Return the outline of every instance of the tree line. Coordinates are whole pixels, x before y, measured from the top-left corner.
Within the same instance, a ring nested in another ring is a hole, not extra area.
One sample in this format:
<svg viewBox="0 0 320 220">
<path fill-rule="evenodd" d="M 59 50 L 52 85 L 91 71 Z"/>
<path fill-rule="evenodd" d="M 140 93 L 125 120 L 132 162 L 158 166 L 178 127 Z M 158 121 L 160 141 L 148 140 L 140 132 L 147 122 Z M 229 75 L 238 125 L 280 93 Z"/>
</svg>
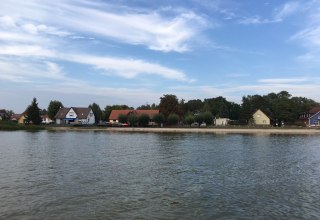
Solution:
<svg viewBox="0 0 320 220">
<path fill-rule="evenodd" d="M 278 93 L 270 93 L 266 95 L 251 95 L 243 96 L 241 105 L 230 101 L 221 96 L 213 98 L 208 98 L 203 100 L 197 99 L 190 100 L 186 102 L 183 98 L 179 100 L 177 96 L 173 94 L 166 94 L 161 97 L 159 104 L 146 104 L 135 108 L 147 110 L 156 109 L 160 110 L 160 114 L 156 115 L 153 119 L 156 123 L 165 123 L 168 125 L 180 123 L 191 124 L 195 122 L 201 123 L 204 122 L 208 125 L 212 124 L 214 118 L 228 118 L 235 124 L 248 124 L 252 118 L 252 114 L 259 108 L 272 119 L 278 121 L 283 121 L 287 124 L 294 124 L 299 118 L 299 114 L 307 111 L 320 104 L 315 101 L 304 97 L 294 97 L 286 91 L 282 91 Z M 35 97 L 25 111 L 26 121 L 35 124 L 41 124 L 41 114 L 47 114 L 49 118 L 53 120 L 56 114 L 64 105 L 59 100 L 52 100 L 46 109 L 41 110 L 38 106 L 37 100 Z M 129 109 L 134 110 L 134 108 L 127 105 L 108 105 L 102 110 L 97 103 L 93 103 L 88 106 L 92 109 L 97 123 L 101 121 L 107 121 L 112 110 L 125 110 Z M 144 124 L 151 119 L 144 115 L 141 119 L 137 118 L 125 116 L 120 116 L 119 121 L 124 122 Z"/>
</svg>

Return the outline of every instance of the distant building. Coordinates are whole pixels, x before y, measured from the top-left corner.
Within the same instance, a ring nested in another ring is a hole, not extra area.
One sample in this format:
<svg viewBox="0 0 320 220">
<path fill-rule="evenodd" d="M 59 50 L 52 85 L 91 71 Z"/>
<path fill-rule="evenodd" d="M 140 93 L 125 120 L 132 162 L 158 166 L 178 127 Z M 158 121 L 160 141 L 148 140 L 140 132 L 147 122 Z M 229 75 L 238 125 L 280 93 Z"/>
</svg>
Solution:
<svg viewBox="0 0 320 220">
<path fill-rule="evenodd" d="M 56 120 L 56 124 L 94 124 L 95 122 L 95 117 L 91 108 L 81 107 L 74 107 L 68 108 L 62 107 L 64 108 L 60 108 L 55 117 Z"/>
<path fill-rule="evenodd" d="M 10 120 L 16 122 L 20 124 L 25 124 L 26 122 L 26 117 L 25 113 L 21 113 L 23 114 L 13 114 L 10 118 Z"/>
<path fill-rule="evenodd" d="M 310 109 L 309 111 L 300 113 L 299 118 L 299 120 L 303 122 L 306 126 L 311 126 L 320 125 L 319 123 L 320 119 L 318 115 L 320 111 L 320 106 Z"/>
<path fill-rule="evenodd" d="M 259 125 L 270 125 L 270 118 L 263 112 L 259 109 L 253 114 L 253 116 L 254 124 Z"/>
<path fill-rule="evenodd" d="M 214 120 L 214 124 L 217 126 L 224 126 L 228 125 L 228 124 L 230 120 L 231 119 L 225 118 L 215 118 Z"/>
<path fill-rule="evenodd" d="M 42 118 L 42 122 L 40 123 L 45 124 L 50 124 L 55 122 L 49 118 L 48 115 L 42 115 L 41 118 Z"/>
<path fill-rule="evenodd" d="M 150 125 L 154 125 L 154 121 L 153 123 L 152 118 L 155 116 L 153 115 L 159 114 L 159 110 L 112 110 L 111 114 L 110 112 L 109 121 L 111 123 L 119 123 L 119 115 L 125 115 L 127 116 L 132 115 L 136 115 L 138 117 L 144 114 L 148 115 L 150 118 L 149 126 Z"/>
</svg>

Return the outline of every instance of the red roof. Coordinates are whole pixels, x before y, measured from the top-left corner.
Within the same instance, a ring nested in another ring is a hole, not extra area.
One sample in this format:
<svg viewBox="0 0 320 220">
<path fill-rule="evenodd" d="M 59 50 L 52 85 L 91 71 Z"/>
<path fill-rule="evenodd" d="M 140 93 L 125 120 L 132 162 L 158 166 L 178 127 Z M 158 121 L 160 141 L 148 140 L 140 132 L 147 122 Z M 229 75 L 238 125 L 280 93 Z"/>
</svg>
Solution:
<svg viewBox="0 0 320 220">
<path fill-rule="evenodd" d="M 316 106 L 318 107 L 315 107 L 310 110 L 309 109 L 309 113 L 314 114 L 318 113 L 320 110 L 320 106 Z"/>
<path fill-rule="evenodd" d="M 145 114 L 149 115 L 150 118 L 153 118 L 153 116 L 159 113 L 159 110 L 112 110 L 112 111 L 109 117 L 109 120 L 118 120 L 119 115 L 123 114 L 124 115 L 134 114 L 138 116 Z"/>
</svg>

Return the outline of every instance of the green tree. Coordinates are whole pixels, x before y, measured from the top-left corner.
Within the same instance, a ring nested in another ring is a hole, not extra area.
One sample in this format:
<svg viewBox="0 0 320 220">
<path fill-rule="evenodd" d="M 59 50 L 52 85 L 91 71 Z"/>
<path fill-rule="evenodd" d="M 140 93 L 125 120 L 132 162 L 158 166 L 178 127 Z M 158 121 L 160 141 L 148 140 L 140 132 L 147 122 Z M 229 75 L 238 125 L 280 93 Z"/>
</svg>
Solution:
<svg viewBox="0 0 320 220">
<path fill-rule="evenodd" d="M 51 100 L 48 106 L 47 112 L 48 116 L 51 120 L 54 120 L 55 115 L 56 115 L 59 110 L 59 109 L 63 107 L 63 104 L 59 101 L 55 100 Z"/>
<path fill-rule="evenodd" d="M 91 108 L 94 114 L 95 118 L 95 123 L 99 123 L 100 120 L 102 120 L 102 113 L 101 109 L 99 105 L 95 103 L 93 103 L 87 107 Z"/>
<path fill-rule="evenodd" d="M 213 123 L 213 115 L 209 112 L 205 112 L 203 113 L 202 114 L 203 122 L 204 122 L 208 125 L 212 125 Z"/>
<path fill-rule="evenodd" d="M 121 123 L 127 123 L 128 121 L 128 116 L 124 114 L 119 114 L 118 117 L 118 121 Z"/>
<path fill-rule="evenodd" d="M 193 116 L 189 114 L 189 115 L 186 116 L 184 120 L 185 124 L 186 124 L 190 126 L 191 126 L 192 123 L 194 123 L 194 117 Z"/>
<path fill-rule="evenodd" d="M 200 125 L 203 121 L 204 123 L 204 118 L 202 113 L 198 113 L 200 114 L 196 114 L 194 118 L 194 120 Z"/>
<path fill-rule="evenodd" d="M 160 96 L 160 101 L 159 108 L 160 112 L 162 112 L 166 118 L 171 114 L 176 114 L 179 103 L 179 102 L 176 96 L 174 95 L 168 94 L 161 97 Z"/>
<path fill-rule="evenodd" d="M 179 116 L 178 115 L 173 113 L 174 114 L 170 114 L 167 119 L 167 124 L 170 125 L 174 125 L 178 124 L 179 120 Z"/>
<path fill-rule="evenodd" d="M 154 115 L 152 120 L 159 125 L 162 123 L 164 123 L 165 119 L 164 115 L 161 113 Z"/>
<path fill-rule="evenodd" d="M 137 123 L 138 121 L 138 117 L 134 114 L 132 114 L 128 116 L 128 121 L 130 125 L 130 126 L 134 127 Z"/>
<path fill-rule="evenodd" d="M 149 115 L 145 114 L 141 114 L 143 115 L 140 115 L 138 119 L 139 125 L 139 126 L 146 127 L 148 126 L 150 119 Z"/>
<path fill-rule="evenodd" d="M 40 124 L 42 121 L 42 119 L 40 115 L 40 108 L 38 106 L 37 99 L 35 98 L 33 98 L 31 105 L 29 105 L 26 111 L 26 122 L 28 123 L 32 123 L 36 125 Z"/>
</svg>

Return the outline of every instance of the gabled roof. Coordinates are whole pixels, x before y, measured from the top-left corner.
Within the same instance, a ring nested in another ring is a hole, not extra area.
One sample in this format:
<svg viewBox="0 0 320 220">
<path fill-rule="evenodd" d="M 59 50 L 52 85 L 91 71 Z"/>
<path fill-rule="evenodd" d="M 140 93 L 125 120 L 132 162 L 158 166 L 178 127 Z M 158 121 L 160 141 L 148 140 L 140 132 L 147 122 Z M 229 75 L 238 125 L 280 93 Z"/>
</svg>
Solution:
<svg viewBox="0 0 320 220">
<path fill-rule="evenodd" d="M 57 113 L 54 118 L 57 119 L 61 119 L 65 118 L 65 117 L 71 108 L 62 107 L 62 109 L 61 107 Z"/>
<path fill-rule="evenodd" d="M 64 108 L 60 108 L 55 117 L 55 119 L 64 119 L 71 108 L 74 110 L 77 115 L 77 118 L 80 119 L 86 119 L 88 116 L 91 110 L 91 108 L 87 107 L 73 107 L 69 108 L 63 107 Z"/>
<path fill-rule="evenodd" d="M 10 120 L 17 121 L 21 118 L 23 114 L 13 114 L 10 119 Z"/>
<path fill-rule="evenodd" d="M 73 107 L 72 109 L 76 112 L 78 120 L 79 119 L 86 119 L 88 116 L 91 110 L 91 108 L 77 107 Z"/>
<path fill-rule="evenodd" d="M 265 116 L 266 117 L 270 119 L 270 117 L 263 112 L 263 111 L 259 109 L 257 110 L 252 114 L 254 115 L 259 112 Z"/>
<path fill-rule="evenodd" d="M 320 111 L 320 106 L 316 106 L 318 107 L 315 107 L 309 110 L 309 113 L 314 114 L 315 114 Z"/>
<path fill-rule="evenodd" d="M 155 115 L 159 113 L 159 110 L 112 110 L 111 114 L 110 112 L 109 120 L 117 120 L 119 115 L 124 114 L 122 115 L 126 115 L 133 114 L 138 116 L 138 117 L 143 114 L 147 114 L 151 118 Z"/>
</svg>

